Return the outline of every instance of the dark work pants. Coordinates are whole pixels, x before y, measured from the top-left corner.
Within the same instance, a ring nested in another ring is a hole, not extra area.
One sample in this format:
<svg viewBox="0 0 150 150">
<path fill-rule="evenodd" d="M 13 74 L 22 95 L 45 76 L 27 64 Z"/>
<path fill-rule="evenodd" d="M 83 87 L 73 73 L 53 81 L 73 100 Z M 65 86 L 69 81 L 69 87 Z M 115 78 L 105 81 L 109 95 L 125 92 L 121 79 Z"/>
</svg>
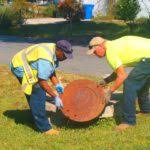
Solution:
<svg viewBox="0 0 150 150">
<path fill-rule="evenodd" d="M 139 105 L 141 112 L 146 113 L 150 113 L 150 95 L 149 91 L 150 85 L 150 59 L 143 59 L 131 72 L 127 78 L 124 83 L 124 91 L 123 89 L 124 95 L 123 113 L 123 122 L 128 124 L 135 125 L 136 123 L 136 110 L 135 105 L 136 99 L 138 99 Z"/>
</svg>

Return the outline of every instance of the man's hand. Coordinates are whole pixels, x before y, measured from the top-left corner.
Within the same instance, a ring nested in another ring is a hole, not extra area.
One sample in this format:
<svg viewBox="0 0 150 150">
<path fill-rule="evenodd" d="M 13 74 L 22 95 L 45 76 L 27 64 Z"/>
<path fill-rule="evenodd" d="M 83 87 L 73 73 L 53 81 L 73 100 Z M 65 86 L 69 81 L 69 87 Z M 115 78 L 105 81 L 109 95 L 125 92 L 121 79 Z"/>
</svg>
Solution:
<svg viewBox="0 0 150 150">
<path fill-rule="evenodd" d="M 59 96 L 56 96 L 55 99 L 55 104 L 58 109 L 63 108 L 63 104 L 62 101 Z"/>
<path fill-rule="evenodd" d="M 112 92 L 111 92 L 110 88 L 105 88 L 104 90 L 105 96 L 105 100 L 106 104 L 108 104 L 111 98 L 111 96 Z"/>
<path fill-rule="evenodd" d="M 54 97 L 58 96 L 56 94 L 49 85 L 46 80 L 40 79 L 38 79 L 38 82 L 42 89 L 51 96 Z"/>
<path fill-rule="evenodd" d="M 107 84 L 105 80 L 103 79 L 101 79 L 99 83 L 99 85 L 104 86 L 108 85 Z"/>
<path fill-rule="evenodd" d="M 61 83 L 57 83 L 59 84 L 56 84 L 56 89 L 59 94 L 65 93 L 64 92 L 64 88 L 62 84 Z"/>
</svg>

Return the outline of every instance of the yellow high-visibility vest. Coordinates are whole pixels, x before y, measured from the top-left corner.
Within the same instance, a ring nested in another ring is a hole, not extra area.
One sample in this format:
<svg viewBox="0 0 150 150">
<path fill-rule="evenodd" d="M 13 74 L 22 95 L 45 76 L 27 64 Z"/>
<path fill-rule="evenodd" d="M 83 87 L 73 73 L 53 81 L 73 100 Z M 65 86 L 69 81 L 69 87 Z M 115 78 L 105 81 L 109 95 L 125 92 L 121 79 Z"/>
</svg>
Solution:
<svg viewBox="0 0 150 150">
<path fill-rule="evenodd" d="M 29 64 L 30 62 L 37 61 L 39 59 L 44 59 L 50 61 L 54 67 L 54 59 L 56 47 L 57 46 L 53 43 L 40 43 L 42 44 L 38 44 L 34 45 L 22 50 L 15 55 L 12 60 L 12 63 L 14 68 L 19 67 L 23 67 L 24 71 L 24 73 L 22 81 L 22 90 L 23 90 L 25 94 L 31 95 L 32 91 L 32 86 L 38 82 L 37 74 L 37 70 L 32 69 Z"/>
</svg>

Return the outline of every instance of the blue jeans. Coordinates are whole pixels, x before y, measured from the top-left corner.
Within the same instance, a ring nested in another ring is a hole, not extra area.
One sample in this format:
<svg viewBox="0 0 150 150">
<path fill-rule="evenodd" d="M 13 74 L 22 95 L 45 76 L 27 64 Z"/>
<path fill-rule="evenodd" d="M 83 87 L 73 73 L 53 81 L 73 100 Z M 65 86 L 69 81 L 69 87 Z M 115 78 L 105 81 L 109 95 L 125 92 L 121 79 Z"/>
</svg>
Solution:
<svg viewBox="0 0 150 150">
<path fill-rule="evenodd" d="M 47 131 L 53 127 L 50 124 L 46 115 L 45 105 L 46 99 L 46 92 L 37 84 L 33 86 L 33 89 L 31 95 L 29 95 L 25 94 L 26 97 L 30 108 L 31 110 L 31 111 L 34 121 L 35 124 L 40 131 L 43 132 Z M 22 82 L 22 78 L 18 78 L 17 76 L 17 80 L 18 79 L 21 84 Z M 13 71 L 11 72 L 15 75 Z"/>
<path fill-rule="evenodd" d="M 123 122 L 128 124 L 135 125 L 136 123 L 136 110 L 135 105 L 136 99 L 138 99 L 139 105 L 141 112 L 146 113 L 150 113 L 150 96 L 149 92 L 150 84 L 150 59 L 144 59 L 133 69 L 124 83 L 124 89 L 123 91 L 124 95 L 123 112 Z"/>
<path fill-rule="evenodd" d="M 34 121 L 38 129 L 42 132 L 47 131 L 53 127 L 50 124 L 46 115 L 45 105 L 46 99 L 46 93 L 37 83 L 34 87 L 33 85 L 33 90 L 31 95 L 26 95 L 27 100 L 31 110 Z"/>
</svg>

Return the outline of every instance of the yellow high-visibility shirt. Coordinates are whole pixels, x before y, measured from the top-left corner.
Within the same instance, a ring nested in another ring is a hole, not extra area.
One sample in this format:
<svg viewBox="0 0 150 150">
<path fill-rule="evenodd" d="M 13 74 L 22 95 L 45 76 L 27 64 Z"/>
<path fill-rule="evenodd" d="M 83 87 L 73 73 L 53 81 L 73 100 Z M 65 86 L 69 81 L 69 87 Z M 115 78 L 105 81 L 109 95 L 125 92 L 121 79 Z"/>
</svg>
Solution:
<svg viewBox="0 0 150 150">
<path fill-rule="evenodd" d="M 115 70 L 121 66 L 128 67 L 132 67 L 134 66 L 144 58 L 150 58 L 150 39 L 140 37 L 136 36 L 124 36 L 124 37 L 111 41 L 107 41 L 105 47 L 106 45 L 106 57 L 108 62 L 114 71 Z"/>
</svg>

